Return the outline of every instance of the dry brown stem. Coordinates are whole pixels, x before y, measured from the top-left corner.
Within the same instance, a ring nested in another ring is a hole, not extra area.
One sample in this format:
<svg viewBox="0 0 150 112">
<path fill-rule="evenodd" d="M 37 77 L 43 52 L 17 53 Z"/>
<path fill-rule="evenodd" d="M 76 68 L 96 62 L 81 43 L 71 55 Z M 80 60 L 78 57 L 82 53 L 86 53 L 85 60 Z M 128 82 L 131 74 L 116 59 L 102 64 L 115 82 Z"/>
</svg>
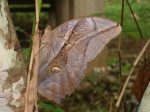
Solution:
<svg viewBox="0 0 150 112">
<path fill-rule="evenodd" d="M 117 102 L 116 105 L 117 109 L 119 106 L 124 93 L 128 83 L 133 72 L 135 67 L 137 64 L 139 60 L 145 51 L 148 46 L 150 42 L 150 37 L 147 42 L 143 48 L 134 62 L 129 74 L 124 85 L 120 94 Z"/>
<path fill-rule="evenodd" d="M 29 67 L 28 76 L 27 86 L 25 106 L 25 112 L 33 112 L 34 107 L 35 105 L 35 112 L 38 112 L 37 99 L 37 88 L 38 74 L 39 58 L 39 53 L 38 55 L 39 49 L 39 40 L 40 42 L 38 26 L 39 20 L 38 2 L 38 0 L 35 0 L 36 10 L 36 22 L 35 33 L 32 39 L 33 41 L 32 50 L 30 59 L 30 63 Z M 32 75 L 32 79 L 31 79 L 31 75 Z M 30 82 L 30 78 L 31 80 Z"/>
</svg>

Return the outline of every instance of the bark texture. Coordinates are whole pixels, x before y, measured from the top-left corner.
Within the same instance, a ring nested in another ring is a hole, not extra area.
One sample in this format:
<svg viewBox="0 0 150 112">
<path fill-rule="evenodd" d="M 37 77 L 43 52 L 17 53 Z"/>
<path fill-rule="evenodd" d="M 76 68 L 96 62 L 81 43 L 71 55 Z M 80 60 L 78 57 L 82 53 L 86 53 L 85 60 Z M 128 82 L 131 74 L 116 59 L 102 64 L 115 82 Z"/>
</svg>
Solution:
<svg viewBox="0 0 150 112">
<path fill-rule="evenodd" d="M 9 9 L 8 4 L 6 0 L 0 0 L 0 112 L 23 112 L 24 110 L 24 100 L 26 80 L 26 71 L 24 62 L 21 51 L 20 45 L 15 32 L 13 23 L 11 18 Z"/>
<path fill-rule="evenodd" d="M 138 112 L 150 112 L 150 83 L 149 81 L 149 85 L 148 85 L 146 90 L 142 98 L 139 108 Z"/>
</svg>

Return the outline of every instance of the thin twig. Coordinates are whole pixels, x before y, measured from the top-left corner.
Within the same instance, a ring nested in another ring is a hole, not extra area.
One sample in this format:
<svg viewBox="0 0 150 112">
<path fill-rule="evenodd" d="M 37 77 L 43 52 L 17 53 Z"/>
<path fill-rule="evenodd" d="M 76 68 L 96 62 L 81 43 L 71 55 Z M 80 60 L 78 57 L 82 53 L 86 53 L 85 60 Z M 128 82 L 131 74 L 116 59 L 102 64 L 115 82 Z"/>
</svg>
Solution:
<svg viewBox="0 0 150 112">
<path fill-rule="evenodd" d="M 121 59 L 121 49 L 122 37 L 122 33 L 121 33 L 118 44 L 118 49 L 119 63 L 119 85 L 120 85 L 119 89 L 119 93 L 120 93 L 122 86 L 122 84 L 121 81 L 122 83 L 121 78 L 121 62 L 122 64 Z M 121 19 L 121 26 L 123 27 L 124 13 L 124 0 L 122 0 L 122 6 Z"/>
<path fill-rule="evenodd" d="M 123 100 L 121 104 L 123 105 L 121 105 L 122 107 L 122 112 L 125 112 L 124 104 Z"/>
<path fill-rule="evenodd" d="M 33 39 L 32 51 L 31 53 L 30 62 L 28 74 L 27 87 L 26 95 L 25 106 L 25 112 L 33 112 L 34 107 L 35 105 L 35 112 L 38 112 L 37 99 L 37 88 L 38 68 L 39 63 L 38 59 L 39 59 L 38 53 L 39 49 L 39 36 L 38 32 L 39 32 L 38 28 L 39 20 L 38 2 L 38 0 L 35 0 L 36 12 L 36 22 L 35 33 L 32 39 Z M 32 81 L 30 81 L 32 70 L 33 72 L 33 76 L 31 80 Z M 34 64 L 33 62 L 34 60 Z"/>
<path fill-rule="evenodd" d="M 140 28 L 137 21 L 133 11 L 128 0 L 126 0 L 126 2 L 131 12 L 135 22 L 138 30 L 141 38 L 142 38 L 142 39 L 144 43 L 144 39 Z"/>
<path fill-rule="evenodd" d="M 36 12 L 36 22 L 35 31 L 37 31 L 39 23 L 39 13 L 38 4 L 38 0 L 35 0 L 35 4 L 36 8 L 35 6 L 36 10 L 35 8 Z"/>
<path fill-rule="evenodd" d="M 33 62 L 32 64 L 33 60 L 33 53 L 31 51 L 30 62 L 28 71 L 27 84 L 26 94 L 25 97 L 26 97 L 25 100 L 25 112 L 28 112 L 29 106 L 30 105 L 29 102 L 29 94 L 30 96 L 29 92 L 30 84 L 31 73 Z"/>
<path fill-rule="evenodd" d="M 113 99 L 111 97 L 110 106 L 109 112 L 113 112 L 113 111 L 114 105 L 113 107 L 114 102 L 113 104 Z"/>
<path fill-rule="evenodd" d="M 122 0 L 122 5 L 121 18 L 121 26 L 123 27 L 124 14 L 124 0 Z"/>
<path fill-rule="evenodd" d="M 118 44 L 118 50 L 119 64 L 119 94 L 120 94 L 122 87 L 122 81 L 121 77 L 122 75 L 121 70 L 122 66 L 121 62 L 122 64 L 121 59 L 121 49 L 122 37 L 122 33 L 121 33 Z M 124 13 L 124 0 L 122 0 L 122 5 L 121 18 L 121 25 L 123 29 L 123 27 Z"/>
<path fill-rule="evenodd" d="M 40 39 L 39 35 L 39 31 L 38 27 L 39 23 L 39 11 L 38 7 L 39 9 L 38 4 L 38 0 L 35 0 L 36 12 L 36 22 L 35 33 L 36 35 L 33 39 L 33 49 L 34 47 L 33 52 L 33 56 L 35 61 L 34 65 L 33 74 L 35 79 L 33 80 L 35 80 L 34 84 L 34 88 L 35 100 L 35 105 L 36 109 L 35 112 L 38 112 L 37 97 L 37 87 L 38 77 L 38 73 L 39 59 L 39 52 L 38 54 L 39 50 L 39 40 L 40 42 L 39 38 Z"/>
<path fill-rule="evenodd" d="M 37 87 L 38 73 L 39 59 L 39 52 L 38 54 L 39 50 L 39 34 L 38 33 L 39 31 L 38 30 L 34 32 L 36 33 L 33 39 L 33 54 L 34 60 L 33 73 L 33 77 L 31 81 L 33 81 L 33 88 L 34 92 L 33 95 L 34 93 L 34 98 L 35 112 L 38 112 L 37 97 Z"/>
<path fill-rule="evenodd" d="M 120 104 L 122 98 L 125 90 L 129 81 L 132 74 L 134 70 L 134 69 L 138 62 L 141 57 L 145 51 L 148 46 L 150 42 L 150 37 L 147 42 L 141 51 L 133 64 L 133 65 L 127 78 L 125 83 L 123 87 L 120 95 L 116 104 L 117 109 L 118 108 Z"/>
</svg>

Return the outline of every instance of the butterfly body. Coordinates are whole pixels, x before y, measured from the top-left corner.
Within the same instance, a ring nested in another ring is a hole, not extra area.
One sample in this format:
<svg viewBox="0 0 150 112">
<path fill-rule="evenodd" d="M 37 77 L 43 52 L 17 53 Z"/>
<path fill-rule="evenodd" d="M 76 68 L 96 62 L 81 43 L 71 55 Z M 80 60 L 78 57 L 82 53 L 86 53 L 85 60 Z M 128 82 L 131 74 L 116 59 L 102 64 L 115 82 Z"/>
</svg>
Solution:
<svg viewBox="0 0 150 112">
<path fill-rule="evenodd" d="M 88 62 L 92 61 L 104 48 L 108 42 L 118 35 L 121 31 L 121 26 L 115 22 L 103 18 L 95 17 L 86 17 L 88 18 L 83 18 L 72 20 L 61 25 L 52 31 L 46 31 L 43 36 L 42 40 L 42 44 L 43 43 L 49 42 L 45 45 L 41 45 L 40 56 L 39 74 L 38 87 L 38 92 L 43 96 L 57 103 L 59 103 L 64 99 L 66 95 L 70 95 L 73 91 L 75 87 L 77 87 L 83 78 L 84 78 L 87 67 Z"/>
</svg>

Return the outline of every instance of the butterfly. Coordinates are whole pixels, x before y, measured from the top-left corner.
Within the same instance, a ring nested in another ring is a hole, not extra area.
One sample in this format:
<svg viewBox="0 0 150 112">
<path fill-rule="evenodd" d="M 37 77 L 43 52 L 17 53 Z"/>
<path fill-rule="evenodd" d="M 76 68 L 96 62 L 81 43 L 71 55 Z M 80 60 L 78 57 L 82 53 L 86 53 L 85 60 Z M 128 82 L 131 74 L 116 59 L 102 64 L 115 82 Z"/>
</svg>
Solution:
<svg viewBox="0 0 150 112">
<path fill-rule="evenodd" d="M 75 19 L 67 22 L 59 26 L 53 30 L 52 31 L 50 27 L 47 27 L 41 41 L 41 45 L 39 55 L 40 59 L 39 59 L 38 84 L 38 90 L 39 94 L 40 94 L 48 99 L 53 101 L 59 104 L 60 102 L 64 100 L 66 95 L 70 95 L 73 91 L 79 84 L 84 77 L 86 72 L 87 66 L 88 63 L 98 56 L 99 53 L 101 53 L 105 46 L 114 38 L 121 33 L 122 28 L 121 27 L 118 23 L 104 18 L 96 17 L 87 17 L 85 18 Z"/>
</svg>

